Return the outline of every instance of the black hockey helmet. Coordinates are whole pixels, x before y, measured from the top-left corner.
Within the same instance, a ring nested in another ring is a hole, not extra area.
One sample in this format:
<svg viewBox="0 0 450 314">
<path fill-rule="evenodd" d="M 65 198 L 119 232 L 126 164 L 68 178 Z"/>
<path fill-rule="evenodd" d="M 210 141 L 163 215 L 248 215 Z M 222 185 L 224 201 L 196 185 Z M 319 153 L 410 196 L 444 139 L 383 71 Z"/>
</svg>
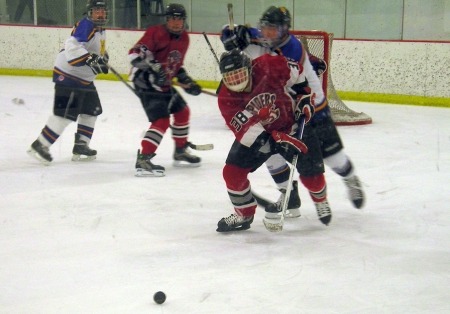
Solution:
<svg viewBox="0 0 450 314">
<path fill-rule="evenodd" d="M 172 4 L 168 4 L 165 11 L 165 16 L 168 17 L 176 17 L 184 19 L 186 19 L 186 11 L 183 5 L 182 4 L 170 3 Z"/>
<path fill-rule="evenodd" d="M 272 48 L 277 46 L 281 44 L 286 37 L 291 26 L 291 17 L 289 11 L 284 7 L 279 7 L 271 6 L 265 11 L 260 19 L 258 26 L 262 33 L 261 44 L 268 47 Z"/>
<path fill-rule="evenodd" d="M 220 62 L 219 66 L 223 79 L 223 81 L 227 88 L 231 90 L 236 92 L 240 92 L 244 90 L 248 85 L 251 78 L 251 72 L 252 62 L 250 58 L 247 54 L 242 51 L 238 49 L 234 49 L 223 53 L 220 58 Z"/>
<path fill-rule="evenodd" d="M 186 11 L 183 5 L 174 3 L 167 5 L 165 13 L 166 19 L 166 27 L 169 32 L 177 36 L 181 35 L 181 34 L 186 28 Z M 182 20 L 183 22 L 181 26 L 179 22 L 175 22 L 178 20 Z"/>
<path fill-rule="evenodd" d="M 276 26 L 281 26 L 286 27 L 289 29 L 291 26 L 291 17 L 290 13 L 287 9 L 287 8 L 282 6 L 280 7 L 270 6 L 263 14 L 261 18 L 260 19 L 260 24 L 262 25 L 266 24 Z"/>
<path fill-rule="evenodd" d="M 88 0 L 86 5 L 88 18 L 96 25 L 101 26 L 105 25 L 108 21 L 108 10 L 107 1 L 105 0 Z"/>
</svg>

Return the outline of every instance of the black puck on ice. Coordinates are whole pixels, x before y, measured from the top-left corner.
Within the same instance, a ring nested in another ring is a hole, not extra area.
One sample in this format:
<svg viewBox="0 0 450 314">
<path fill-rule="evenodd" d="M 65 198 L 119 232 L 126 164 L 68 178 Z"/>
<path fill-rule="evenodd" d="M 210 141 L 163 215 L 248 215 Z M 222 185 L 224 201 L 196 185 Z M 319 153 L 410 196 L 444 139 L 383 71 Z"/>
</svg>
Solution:
<svg viewBox="0 0 450 314">
<path fill-rule="evenodd" d="M 166 296 L 164 292 L 160 291 L 159 291 L 155 293 L 153 297 L 154 301 L 158 304 L 163 304 L 165 302 L 166 298 Z"/>
</svg>

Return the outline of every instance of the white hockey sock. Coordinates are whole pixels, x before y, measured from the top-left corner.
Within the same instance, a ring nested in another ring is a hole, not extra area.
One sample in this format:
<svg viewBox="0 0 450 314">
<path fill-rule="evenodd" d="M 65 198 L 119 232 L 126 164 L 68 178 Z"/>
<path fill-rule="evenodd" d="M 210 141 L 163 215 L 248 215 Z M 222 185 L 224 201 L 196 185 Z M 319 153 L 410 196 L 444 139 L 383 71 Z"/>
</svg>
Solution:
<svg viewBox="0 0 450 314">
<path fill-rule="evenodd" d="M 352 176 L 355 174 L 355 170 L 351 161 L 348 156 L 344 153 L 343 149 L 341 150 L 335 154 L 324 159 L 324 163 L 329 167 L 336 173 L 342 177 L 347 178 Z"/>
<path fill-rule="evenodd" d="M 38 139 L 44 146 L 49 147 L 57 140 L 64 130 L 72 121 L 58 116 L 53 115 L 48 118 L 47 122 Z"/>
<path fill-rule="evenodd" d="M 97 116 L 93 116 L 84 114 L 80 114 L 78 118 L 77 132 L 80 136 L 81 140 L 86 142 L 88 146 L 89 145 L 94 129 L 97 118 Z"/>
</svg>

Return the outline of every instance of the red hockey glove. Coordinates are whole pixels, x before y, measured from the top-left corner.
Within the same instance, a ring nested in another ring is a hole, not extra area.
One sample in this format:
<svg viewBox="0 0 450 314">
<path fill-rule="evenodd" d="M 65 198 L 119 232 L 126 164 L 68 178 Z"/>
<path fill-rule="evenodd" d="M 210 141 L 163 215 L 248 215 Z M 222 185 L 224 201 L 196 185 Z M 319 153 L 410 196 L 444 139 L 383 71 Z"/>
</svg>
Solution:
<svg viewBox="0 0 450 314">
<path fill-rule="evenodd" d="M 305 95 L 300 98 L 297 102 L 295 112 L 295 118 L 297 121 L 302 113 L 305 117 L 305 123 L 309 122 L 313 116 L 315 112 L 315 108 L 314 103 L 315 93 L 312 94 L 306 95 Z"/>
<path fill-rule="evenodd" d="M 276 143 L 281 145 L 284 144 L 288 145 L 288 147 L 292 148 L 298 152 L 296 153 L 302 153 L 307 154 L 308 150 L 307 146 L 300 140 L 293 137 L 285 133 L 277 131 L 272 131 L 271 135 L 273 139 L 274 139 Z"/>
</svg>

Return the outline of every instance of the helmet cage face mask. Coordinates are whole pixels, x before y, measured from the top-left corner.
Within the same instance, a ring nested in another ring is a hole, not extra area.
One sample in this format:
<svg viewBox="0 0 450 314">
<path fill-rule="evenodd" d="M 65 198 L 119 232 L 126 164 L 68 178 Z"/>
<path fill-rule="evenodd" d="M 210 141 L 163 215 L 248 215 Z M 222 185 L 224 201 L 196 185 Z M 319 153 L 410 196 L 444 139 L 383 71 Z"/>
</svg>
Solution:
<svg viewBox="0 0 450 314">
<path fill-rule="evenodd" d="M 245 53 L 238 49 L 234 49 L 228 52 L 224 52 L 221 56 L 219 65 L 221 74 L 222 74 L 223 82 L 228 89 L 235 92 L 241 92 L 248 86 L 251 79 L 251 70 L 252 62 L 249 56 L 245 54 Z"/>
<path fill-rule="evenodd" d="M 97 1 L 89 0 L 87 6 L 87 15 L 88 17 L 95 25 L 100 26 L 107 24 L 109 16 L 109 12 L 107 6 L 106 1 Z"/>
<path fill-rule="evenodd" d="M 260 44 L 264 46 L 269 48 L 273 48 L 277 46 L 282 42 L 284 38 L 288 33 L 288 29 L 287 25 L 277 25 L 266 21 L 262 21 L 258 24 L 258 28 L 260 31 L 261 36 L 260 40 Z M 272 33 L 276 33 L 276 35 L 274 36 L 268 37 L 263 34 L 267 34 L 267 32 Z"/>
<path fill-rule="evenodd" d="M 222 75 L 223 77 L 223 81 L 226 87 L 232 91 L 237 92 L 242 92 L 247 86 L 249 82 L 250 78 L 250 72 L 248 67 L 243 67 L 238 69 L 223 73 Z"/>
</svg>

